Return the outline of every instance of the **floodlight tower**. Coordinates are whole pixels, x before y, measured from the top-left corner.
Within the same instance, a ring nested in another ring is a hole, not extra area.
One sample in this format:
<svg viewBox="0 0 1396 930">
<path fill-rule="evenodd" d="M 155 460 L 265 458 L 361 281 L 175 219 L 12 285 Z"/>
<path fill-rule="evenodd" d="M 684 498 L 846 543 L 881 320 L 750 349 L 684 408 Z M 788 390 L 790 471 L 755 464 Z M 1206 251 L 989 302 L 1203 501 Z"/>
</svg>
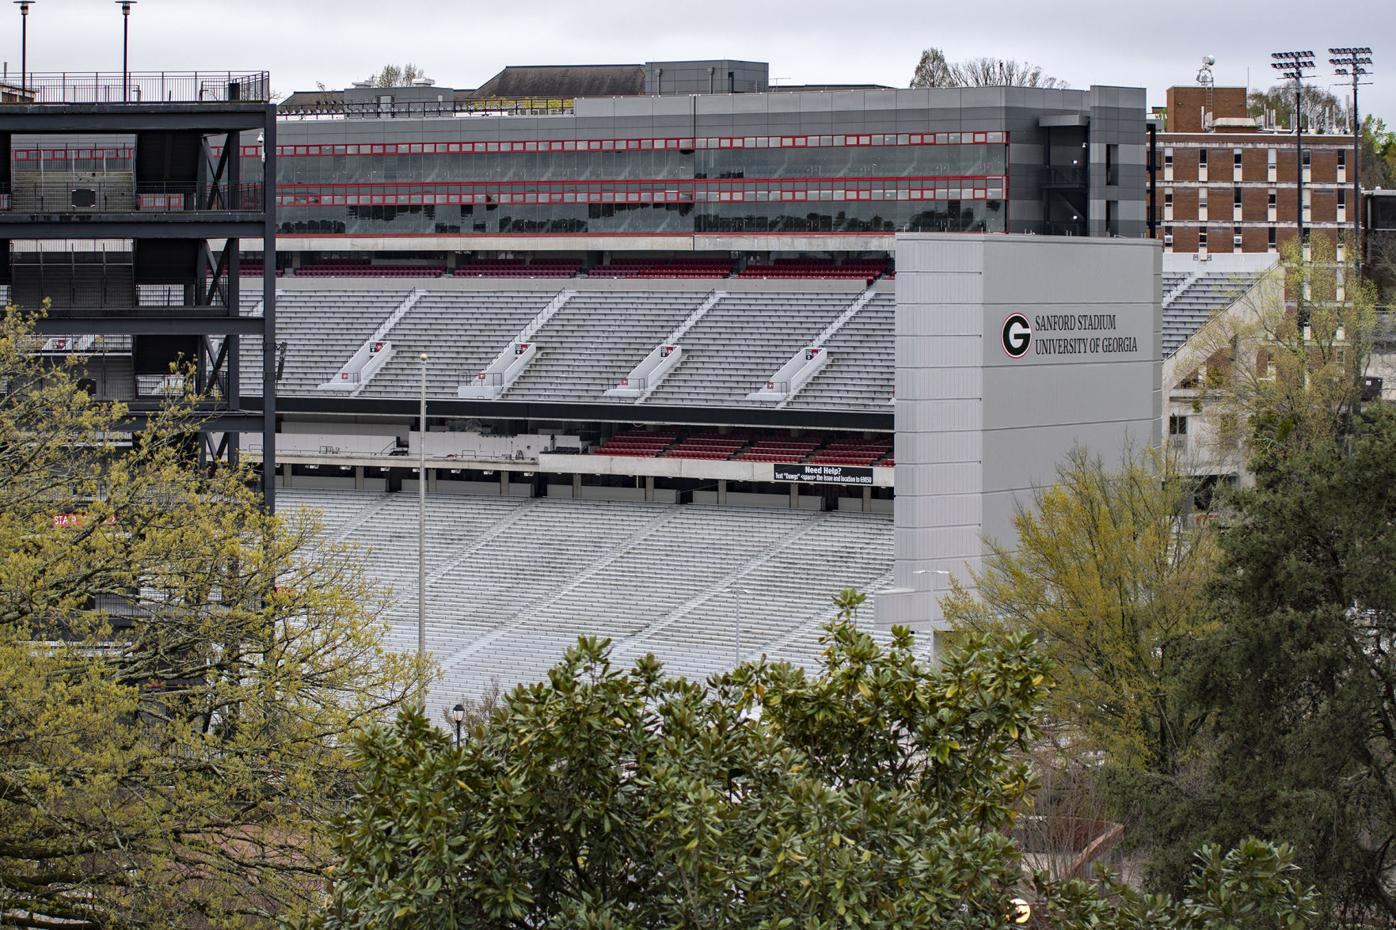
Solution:
<svg viewBox="0 0 1396 930">
<path fill-rule="evenodd" d="M 1296 134 L 1296 225 L 1301 255 L 1304 245 L 1303 202 L 1302 114 L 1302 94 L 1304 77 L 1315 68 L 1314 51 L 1272 52 L 1272 66 L 1284 77 L 1294 82 L 1295 96 L 1294 122 Z"/>
<path fill-rule="evenodd" d="M 21 91 L 27 88 L 27 19 L 30 7 L 36 0 L 12 0 L 19 8 L 21 16 L 21 52 L 20 85 Z"/>
<path fill-rule="evenodd" d="M 136 5 L 140 0 L 115 0 L 121 11 L 123 18 L 122 63 L 122 96 L 123 102 L 129 102 L 130 96 L 130 87 L 128 59 L 129 39 L 129 19 L 132 6 Z"/>
<path fill-rule="evenodd" d="M 1354 247 L 1358 273 L 1361 274 L 1363 257 L 1362 242 L 1362 211 L 1360 169 L 1361 161 L 1361 126 L 1358 103 L 1358 89 L 1360 85 L 1372 83 L 1360 80 L 1371 73 L 1365 66 L 1372 64 L 1371 49 L 1366 47 L 1329 48 L 1329 63 L 1334 66 L 1335 75 L 1352 78 L 1352 125 L 1354 152 L 1353 163 L 1353 203 Z"/>
</svg>

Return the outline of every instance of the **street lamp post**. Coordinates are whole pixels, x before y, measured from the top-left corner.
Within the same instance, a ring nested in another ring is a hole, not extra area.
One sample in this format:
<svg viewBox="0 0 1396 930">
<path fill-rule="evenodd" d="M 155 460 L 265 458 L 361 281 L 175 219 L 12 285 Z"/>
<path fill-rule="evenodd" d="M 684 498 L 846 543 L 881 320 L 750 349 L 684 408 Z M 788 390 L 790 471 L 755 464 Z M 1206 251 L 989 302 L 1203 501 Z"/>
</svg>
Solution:
<svg viewBox="0 0 1396 930">
<path fill-rule="evenodd" d="M 1307 72 L 1315 69 L 1314 51 L 1272 52 L 1272 67 L 1284 77 L 1294 81 L 1295 105 L 1293 117 L 1296 135 L 1296 224 L 1300 253 L 1302 257 L 1304 244 L 1303 199 L 1302 101 L 1303 81 Z"/>
<path fill-rule="evenodd" d="M 1354 238 L 1353 245 L 1356 256 L 1356 267 L 1360 277 L 1363 261 L 1362 238 L 1362 213 L 1360 172 L 1361 158 L 1361 126 L 1358 102 L 1358 89 L 1363 82 L 1360 78 L 1372 74 L 1363 66 L 1372 64 L 1371 49 L 1366 47 L 1329 48 L 1330 61 L 1336 75 L 1351 78 L 1352 85 L 1353 157 L 1353 212 Z"/>
<path fill-rule="evenodd" d="M 455 729 L 455 748 L 460 749 L 462 738 L 462 726 L 466 713 L 466 708 L 462 703 L 458 703 L 448 712 L 451 720 L 453 721 Z"/>
<path fill-rule="evenodd" d="M 19 7 L 21 15 L 21 59 L 20 82 L 21 91 L 27 90 L 27 18 L 30 6 L 34 0 L 13 0 Z"/>
<path fill-rule="evenodd" d="M 426 413 L 427 369 L 428 355 L 424 352 L 419 355 L 420 371 L 419 450 L 418 475 L 419 504 L 418 523 L 418 586 L 419 590 L 417 644 L 419 704 L 425 711 L 426 693 L 426 475 Z"/>
<path fill-rule="evenodd" d="M 122 98 L 124 103 L 129 101 L 128 38 L 129 34 L 129 18 L 131 7 L 136 4 L 139 0 L 114 0 L 120 6 L 123 17 L 122 75 Z"/>
</svg>

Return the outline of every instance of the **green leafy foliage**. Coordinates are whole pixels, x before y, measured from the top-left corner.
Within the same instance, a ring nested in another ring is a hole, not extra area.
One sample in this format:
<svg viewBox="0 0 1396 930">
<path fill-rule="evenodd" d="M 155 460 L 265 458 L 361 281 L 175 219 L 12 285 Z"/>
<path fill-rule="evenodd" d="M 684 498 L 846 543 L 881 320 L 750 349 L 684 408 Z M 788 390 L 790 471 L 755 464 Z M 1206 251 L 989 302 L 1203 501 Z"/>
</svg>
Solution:
<svg viewBox="0 0 1396 930">
<path fill-rule="evenodd" d="M 1023 639 L 980 644 L 933 672 L 913 656 L 911 635 L 901 631 L 886 650 L 844 621 L 829 629 L 825 670 L 813 676 L 784 664 L 748 663 L 704 687 L 666 676 L 651 657 L 624 671 L 611 666 L 604 641 L 582 640 L 542 683 L 513 690 L 490 722 L 475 727 L 460 752 L 415 714 L 374 732 L 359 743 L 360 796 L 344 831 L 328 928 L 567 926 L 572 927 L 802 928 L 1001 925 L 1021 869 L 1005 831 L 1029 783 L 1018 752 L 1031 740 L 1044 672 Z"/>
<path fill-rule="evenodd" d="M 946 618 L 961 629 L 1031 632 L 1040 649 L 1055 663 L 1056 684 L 1048 698 L 1049 718 L 1063 729 L 1076 754 L 1102 754 L 1108 767 L 1171 775 L 1187 753 L 1203 719 L 1181 692 L 1191 643 L 1213 625 L 1205 585 L 1213 569 L 1216 548 L 1210 531 L 1191 522 L 1192 484 L 1166 458 L 1147 453 L 1128 455 L 1114 467 L 1078 448 L 1058 468 L 1057 483 L 1037 494 L 1034 505 L 1015 515 L 1015 545 L 992 544 L 985 570 L 976 576 L 973 593 L 957 585 L 943 603 Z"/>
<path fill-rule="evenodd" d="M 1323 890 L 1333 917 L 1339 920 L 1396 916 L 1390 889 L 1396 876 L 1390 850 L 1396 842 L 1396 791 L 1391 776 L 1396 749 L 1396 573 L 1396 413 L 1378 406 L 1356 417 L 1347 439 L 1273 459 L 1272 467 L 1258 474 L 1256 487 L 1235 493 L 1222 542 L 1223 559 L 1213 592 L 1220 629 L 1198 643 L 1194 699 L 1214 716 L 1214 753 L 1203 779 L 1181 783 L 1159 819 L 1163 841 L 1157 867 L 1174 884 L 1187 848 L 1202 840 L 1228 843 L 1251 833 L 1290 843 L 1307 877 Z"/>
<path fill-rule="evenodd" d="M 33 352 L 39 344 L 27 322 L 8 312 L 0 330 L 0 567 L 0 926 L 41 928 L 262 927 L 307 908 L 328 854 L 328 829 L 348 789 L 347 737 L 364 718 L 392 707 L 407 676 L 403 662 L 385 654 L 373 596 L 347 553 L 319 544 L 311 521 L 269 517 L 241 470 L 201 471 L 191 455 L 192 409 L 184 403 L 157 414 L 149 428 L 132 436 L 122 405 L 96 402 L 77 384 L 81 361 L 48 366 Z"/>
<path fill-rule="evenodd" d="M 1104 893 L 1086 882 L 1037 883 L 1039 924 L 1061 930 L 1244 930 L 1301 930 L 1314 925 L 1319 914 L 1316 893 L 1301 882 L 1289 848 L 1247 839 L 1224 856 L 1216 846 L 1205 846 L 1196 856 L 1180 903 L 1164 895 L 1146 895 L 1125 884 L 1107 879 Z"/>
<path fill-rule="evenodd" d="M 358 744 L 359 792 L 343 828 L 330 905 L 314 924 L 321 930 L 379 930 L 562 927 L 595 930 L 895 930 L 926 927 L 972 930 L 1005 927 L 1015 894 L 1032 895 L 1052 927 L 1305 930 L 1311 902 L 1282 851 L 1252 841 L 1226 857 L 1208 849 L 1185 903 L 1077 882 L 1030 884 L 1010 832 L 1031 785 L 1024 752 L 1037 737 L 1036 708 L 1047 685 L 1044 664 L 1025 636 L 973 637 L 936 669 L 917 659 L 910 634 L 898 629 L 886 649 L 849 622 L 863 597 L 848 590 L 835 599 L 841 615 L 827 630 L 823 666 L 816 675 L 785 664 L 750 662 L 701 686 L 666 676 L 650 656 L 623 671 L 610 665 L 607 642 L 583 638 L 543 682 L 511 691 L 488 720 L 476 720 L 461 750 L 414 712 L 366 734 Z"/>
</svg>

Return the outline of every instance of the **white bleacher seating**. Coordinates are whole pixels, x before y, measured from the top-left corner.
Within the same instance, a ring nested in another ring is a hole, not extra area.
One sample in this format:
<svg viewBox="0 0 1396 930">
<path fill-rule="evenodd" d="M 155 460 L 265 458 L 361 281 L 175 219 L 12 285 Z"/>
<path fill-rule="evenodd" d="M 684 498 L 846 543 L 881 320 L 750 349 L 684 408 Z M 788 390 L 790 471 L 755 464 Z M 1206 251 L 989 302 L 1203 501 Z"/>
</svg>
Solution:
<svg viewBox="0 0 1396 930">
<path fill-rule="evenodd" d="M 500 399 L 505 402 L 635 403 L 635 398 L 610 398 L 604 394 L 670 335 L 711 293 L 700 287 L 661 290 L 619 281 L 614 289 L 577 291 L 530 340 L 539 350 L 531 365 Z M 681 337 L 682 360 L 643 402 L 647 405 L 767 406 L 746 398 L 848 308 L 851 297 L 846 289 L 806 292 L 743 290 L 739 283 Z M 357 395 L 363 398 L 416 400 L 419 388 L 419 353 L 428 353 L 428 395 L 438 399 L 457 399 L 457 389 L 493 361 L 559 292 L 555 284 L 540 281 L 537 288 L 465 290 L 426 287 L 418 301 L 384 337 L 393 344 L 394 356 Z M 338 284 L 324 288 L 286 288 L 278 294 L 278 340 L 288 344 L 285 372 L 277 390 L 283 395 L 321 397 L 319 385 L 332 378 L 408 293 L 406 289 L 377 289 Z M 894 297 L 879 292 L 828 340 L 829 364 L 789 402 L 795 408 L 887 411 L 894 384 Z M 260 339 L 244 337 L 242 354 L 244 391 L 255 394 L 260 388 Z M 248 280 L 242 288 L 242 313 L 260 312 L 260 287 Z"/>
<path fill-rule="evenodd" d="M 287 342 L 286 359 L 278 392 L 286 394 L 317 394 L 317 386 L 332 378 L 380 324 L 406 298 L 407 290 L 282 290 L 277 297 L 277 340 Z M 261 336 L 246 336 L 241 340 L 242 382 L 250 392 L 259 393 L 262 375 Z M 260 308 L 260 291 L 244 286 L 240 300 L 246 314 Z"/>
<path fill-rule="evenodd" d="M 675 673 L 699 679 L 731 667 L 735 654 L 737 598 L 741 597 L 743 655 L 751 659 L 763 653 L 812 666 L 819 653 L 819 628 L 833 613 L 829 597 L 847 585 L 870 591 L 884 583 L 893 561 L 891 516 L 542 498 L 531 499 L 433 494 L 429 497 L 427 645 L 444 672 L 432 689 L 428 708 L 445 707 L 498 683 L 503 687 L 540 679 L 580 634 L 612 637 L 620 664 L 651 651 Z M 391 647 L 410 652 L 416 644 L 416 495 L 289 488 L 280 491 L 278 509 L 323 508 L 331 536 L 348 526 L 346 540 L 366 548 L 372 573 L 397 589 L 387 609 Z"/>
<path fill-rule="evenodd" d="M 677 404 L 703 406 L 759 404 L 746 400 L 747 394 L 763 386 L 767 378 L 849 307 L 848 294 L 731 292 L 705 315 L 681 340 L 685 357 L 646 402 L 654 405 Z"/>
<path fill-rule="evenodd" d="M 1163 304 L 1162 348 L 1164 357 L 1172 355 L 1193 335 L 1217 313 L 1234 303 L 1258 280 L 1259 275 L 1233 272 L 1201 274 L 1183 290 Z M 1162 290 L 1166 298 L 1171 291 L 1166 279 Z M 1173 287 L 1177 287 L 1182 281 L 1174 280 Z"/>
<path fill-rule="evenodd" d="M 832 407 L 863 409 L 884 412 L 895 391 L 895 298 L 891 292 L 877 294 L 833 335 L 824 346 L 829 358 L 828 364 L 787 404 L 790 408 L 821 409 Z"/>
<path fill-rule="evenodd" d="M 504 400 L 557 400 L 591 402 L 605 399 L 601 396 L 692 313 L 705 298 L 705 292 L 590 291 L 577 293 L 535 334 L 532 341 L 539 347 L 537 356 L 523 375 L 502 395 Z"/>
<path fill-rule="evenodd" d="M 420 389 L 420 353 L 428 353 L 428 393 L 429 397 L 456 399 L 456 389 L 493 361 L 508 342 L 556 295 L 556 291 L 427 291 L 388 334 L 396 354 L 359 396 L 380 398 L 417 397 Z"/>
</svg>

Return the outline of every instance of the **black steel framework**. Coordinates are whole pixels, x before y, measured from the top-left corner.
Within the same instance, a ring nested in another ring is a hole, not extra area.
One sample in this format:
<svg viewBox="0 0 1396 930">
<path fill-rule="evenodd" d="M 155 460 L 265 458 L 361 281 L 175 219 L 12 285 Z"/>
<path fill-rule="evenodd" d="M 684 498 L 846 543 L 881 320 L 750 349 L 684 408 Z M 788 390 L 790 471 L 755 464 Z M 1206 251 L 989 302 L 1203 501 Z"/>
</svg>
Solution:
<svg viewBox="0 0 1396 930">
<path fill-rule="evenodd" d="M 125 334 L 132 337 L 183 336 L 198 340 L 193 363 L 197 391 L 213 399 L 201 405 L 200 456 L 209 463 L 238 462 L 240 433 L 261 431 L 263 455 L 262 486 L 268 511 L 275 505 L 276 392 L 275 285 L 276 214 L 275 179 L 276 113 L 265 72 L 170 74 L 34 74 L 28 79 L 35 101 L 0 105 L 0 152 L 5 162 L 0 185 L 21 192 L 11 183 L 10 140 L 19 133 L 47 136 L 117 134 L 152 138 L 179 133 L 198 138 L 197 164 L 179 167 L 194 183 L 154 184 L 160 192 L 150 193 L 132 170 L 126 202 L 101 210 L 83 209 L 76 196 L 67 204 L 12 197 L 0 200 L 0 240 L 131 240 L 133 260 L 142 243 L 196 255 L 183 278 L 184 298 L 178 306 L 146 306 L 134 295 L 129 306 L 55 308 L 37 327 L 41 333 Z M 264 258 L 260 317 L 244 316 L 241 311 L 239 253 L 243 239 L 258 240 Z M 239 379 L 240 336 L 261 335 L 264 383 L 246 396 Z M 263 174 L 261 183 L 243 183 L 242 132 L 261 133 Z M 132 419 L 141 422 L 160 401 L 133 390 Z M 138 292 L 133 271 L 131 293 Z"/>
</svg>

